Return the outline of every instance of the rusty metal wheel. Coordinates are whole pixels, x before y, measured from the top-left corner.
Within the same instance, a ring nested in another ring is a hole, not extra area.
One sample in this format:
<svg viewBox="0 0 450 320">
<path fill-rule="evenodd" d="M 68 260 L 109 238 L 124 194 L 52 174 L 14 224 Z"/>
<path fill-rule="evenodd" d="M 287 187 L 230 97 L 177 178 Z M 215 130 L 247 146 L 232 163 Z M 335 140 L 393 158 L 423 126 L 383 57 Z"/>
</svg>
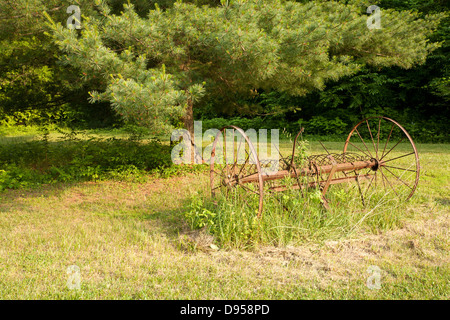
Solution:
<svg viewBox="0 0 450 320">
<path fill-rule="evenodd" d="M 263 179 L 261 167 L 256 150 L 251 140 L 243 130 L 235 126 L 226 126 L 217 132 L 212 148 L 210 162 L 210 181 L 211 193 L 213 197 L 218 193 L 227 194 L 232 190 L 239 188 L 247 193 L 243 199 L 246 205 L 256 212 L 258 217 L 261 217 L 263 206 Z"/>
<path fill-rule="evenodd" d="M 407 201 L 414 193 L 418 184 L 420 169 L 418 153 L 415 145 L 412 139 L 405 129 L 397 122 L 387 117 L 370 117 L 359 122 L 351 131 L 345 143 L 344 149 L 344 153 L 351 152 L 358 153 L 370 160 L 376 159 L 377 166 L 367 170 L 364 174 L 370 174 L 371 176 L 361 190 L 365 197 L 373 189 L 379 187 L 384 188 L 385 192 L 394 194 L 402 201 Z"/>
</svg>

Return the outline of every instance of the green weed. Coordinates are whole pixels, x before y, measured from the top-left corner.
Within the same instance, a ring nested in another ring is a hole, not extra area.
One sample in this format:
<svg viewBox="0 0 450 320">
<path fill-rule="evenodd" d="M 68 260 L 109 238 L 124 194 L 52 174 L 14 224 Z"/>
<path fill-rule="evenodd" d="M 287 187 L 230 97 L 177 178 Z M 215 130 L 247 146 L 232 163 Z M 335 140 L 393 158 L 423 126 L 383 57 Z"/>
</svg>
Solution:
<svg viewBox="0 0 450 320">
<path fill-rule="evenodd" d="M 258 197 L 250 195 L 246 190 L 238 187 L 228 191 L 227 195 L 219 195 L 213 198 L 206 194 L 197 194 L 190 199 L 189 210 L 183 215 L 193 229 L 200 228 L 207 225 L 210 232 L 222 246 L 233 248 L 251 248 L 260 245 L 273 245 L 278 246 L 299 245 L 308 241 L 314 241 L 321 242 L 350 237 L 361 230 L 376 234 L 382 231 L 393 229 L 401 225 L 402 212 L 405 208 L 391 195 L 386 195 L 382 190 L 374 191 L 366 197 L 364 207 L 357 188 L 351 185 L 335 186 L 327 193 L 327 200 L 330 206 L 328 210 L 324 207 L 321 189 L 315 188 L 301 191 L 290 188 L 297 181 L 293 178 L 285 178 L 281 183 L 289 189 L 283 192 L 273 193 L 266 187 L 264 194 L 264 210 L 261 218 L 257 218 Z"/>
</svg>

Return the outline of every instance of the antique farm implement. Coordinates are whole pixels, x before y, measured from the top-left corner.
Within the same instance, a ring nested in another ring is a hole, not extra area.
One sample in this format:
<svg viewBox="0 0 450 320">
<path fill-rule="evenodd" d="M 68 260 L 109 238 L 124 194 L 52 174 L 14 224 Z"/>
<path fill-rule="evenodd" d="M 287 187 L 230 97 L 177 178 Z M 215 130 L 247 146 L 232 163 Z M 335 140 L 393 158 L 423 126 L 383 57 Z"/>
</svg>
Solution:
<svg viewBox="0 0 450 320">
<path fill-rule="evenodd" d="M 255 137 L 235 126 L 226 126 L 217 133 L 212 147 L 210 163 L 210 184 L 213 197 L 220 192 L 226 194 L 234 188 L 241 188 L 247 192 L 249 198 L 254 197 L 253 201 L 259 204 L 255 210 L 258 216 L 262 215 L 264 193 L 283 191 L 288 188 L 302 191 L 311 188 L 319 188 L 322 194 L 324 206 L 329 207 L 325 195 L 331 185 L 353 182 L 357 184 L 362 201 L 375 189 L 381 190 L 385 194 L 390 194 L 402 201 L 408 200 L 414 193 L 418 183 L 420 168 L 417 150 L 410 136 L 402 126 L 392 119 L 384 117 L 373 117 L 362 120 L 352 129 L 345 142 L 342 153 L 331 153 L 323 146 L 327 153 L 315 155 L 300 159 L 295 154 L 303 129 L 296 135 L 291 155 L 284 156 L 276 144 L 272 145 L 278 152 L 277 159 L 261 156 L 256 147 L 261 151 L 261 141 L 257 142 Z M 294 183 L 286 186 L 286 178 L 293 179 Z"/>
</svg>

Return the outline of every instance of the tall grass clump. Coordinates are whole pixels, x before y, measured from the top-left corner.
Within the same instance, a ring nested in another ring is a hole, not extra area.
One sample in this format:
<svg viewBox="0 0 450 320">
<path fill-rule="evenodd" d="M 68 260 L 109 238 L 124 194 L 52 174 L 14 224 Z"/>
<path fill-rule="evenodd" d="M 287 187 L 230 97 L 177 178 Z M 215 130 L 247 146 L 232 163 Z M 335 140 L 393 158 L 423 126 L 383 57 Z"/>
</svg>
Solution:
<svg viewBox="0 0 450 320">
<path fill-rule="evenodd" d="M 258 196 L 254 197 L 242 188 L 236 188 L 228 190 L 228 194 L 219 195 L 213 198 L 206 194 L 197 194 L 191 198 L 187 209 L 183 214 L 192 229 L 203 228 L 215 237 L 217 244 L 222 247 L 247 249 L 262 245 L 282 246 L 297 245 L 311 241 L 320 242 L 350 238 L 358 234 L 372 234 L 391 229 L 401 226 L 402 219 L 405 215 L 404 205 L 399 203 L 392 194 L 386 193 L 382 190 L 376 190 L 365 196 L 365 206 L 362 205 L 361 198 L 357 188 L 351 185 L 333 186 L 326 195 L 330 207 L 327 211 L 324 206 L 321 190 L 317 187 L 302 191 L 291 188 L 295 181 L 291 178 L 287 178 L 282 182 L 289 187 L 287 191 L 272 193 L 266 188 L 264 196 L 264 209 L 261 217 L 257 218 Z"/>
</svg>

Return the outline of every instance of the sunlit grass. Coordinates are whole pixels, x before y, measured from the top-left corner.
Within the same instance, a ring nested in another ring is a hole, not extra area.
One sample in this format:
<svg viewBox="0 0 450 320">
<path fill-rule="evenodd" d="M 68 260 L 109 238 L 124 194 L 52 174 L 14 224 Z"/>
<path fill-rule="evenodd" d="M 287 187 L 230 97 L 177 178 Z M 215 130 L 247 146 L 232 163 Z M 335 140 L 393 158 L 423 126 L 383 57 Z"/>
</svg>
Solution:
<svg viewBox="0 0 450 320">
<path fill-rule="evenodd" d="M 164 179 L 149 176 L 144 182 L 106 181 L 46 185 L 30 190 L 8 190 L 0 193 L 0 295 L 4 299 L 449 299 L 449 207 L 450 199 L 449 170 L 450 150 L 448 145 L 418 144 L 421 167 L 421 178 L 416 192 L 408 203 L 399 203 L 391 191 L 388 195 L 381 186 L 368 192 L 364 208 L 356 184 L 332 186 L 327 194 L 332 209 L 324 210 L 314 189 L 303 198 L 297 189 L 265 197 L 263 217 L 260 221 L 247 209 L 239 193 L 219 201 L 217 205 L 209 202 L 209 177 L 207 171 Z M 203 207 L 215 214 L 216 230 L 205 228 L 194 231 L 184 215 L 191 210 L 192 199 L 201 199 Z M 67 285 L 67 267 L 78 265 L 81 271 L 81 290 L 70 290 Z M 371 290 L 366 285 L 368 268 L 373 265 L 381 268 L 381 290 Z M 310 142 L 308 152 L 312 154 L 326 153 L 318 142 L 305 137 Z M 344 143 L 323 141 L 329 152 L 341 153 Z M 292 142 L 284 138 L 280 144 L 282 154 L 290 155 Z"/>
</svg>

